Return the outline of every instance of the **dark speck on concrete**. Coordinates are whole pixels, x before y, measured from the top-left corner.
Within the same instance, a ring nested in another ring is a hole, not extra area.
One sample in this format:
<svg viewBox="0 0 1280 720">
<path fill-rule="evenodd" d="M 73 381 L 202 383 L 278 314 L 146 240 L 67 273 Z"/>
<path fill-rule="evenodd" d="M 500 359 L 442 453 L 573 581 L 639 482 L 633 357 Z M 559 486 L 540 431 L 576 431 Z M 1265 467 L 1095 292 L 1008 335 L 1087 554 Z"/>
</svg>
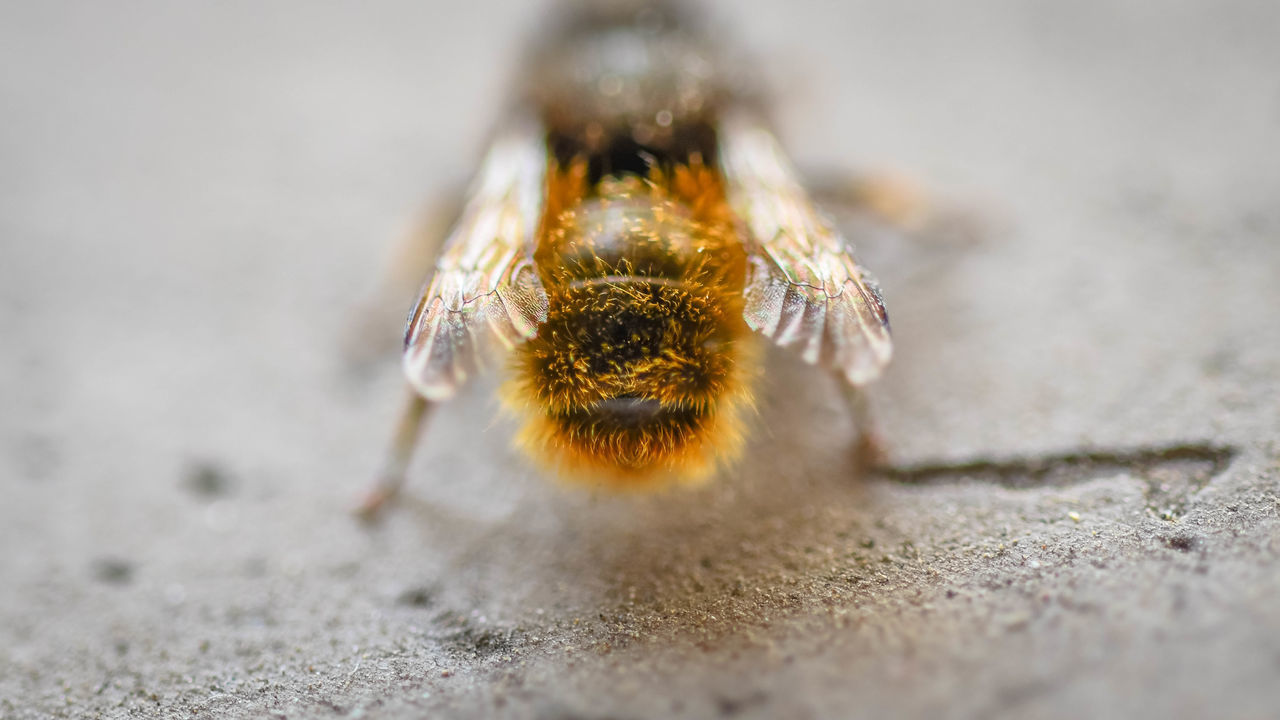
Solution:
<svg viewBox="0 0 1280 720">
<path fill-rule="evenodd" d="M 102 557 L 93 561 L 91 565 L 91 571 L 94 578 L 99 581 L 107 584 L 122 585 L 128 584 L 133 579 L 134 567 L 132 563 L 124 559 L 109 557 Z"/>
<path fill-rule="evenodd" d="M 721 697 L 717 699 L 716 706 L 721 716 L 728 717 L 736 716 L 753 707 L 763 703 L 767 700 L 767 696 L 764 692 L 756 691 L 741 697 Z"/>
<path fill-rule="evenodd" d="M 396 602 L 402 605 L 421 608 L 428 607 L 433 603 L 437 594 L 436 590 L 427 586 L 417 586 L 406 589 L 397 596 Z"/>
<path fill-rule="evenodd" d="M 229 474 L 221 465 L 214 461 L 206 460 L 200 460 L 191 464 L 185 475 L 185 487 L 194 494 L 201 497 L 210 499 L 224 497 L 230 494 L 233 484 Z"/>
</svg>

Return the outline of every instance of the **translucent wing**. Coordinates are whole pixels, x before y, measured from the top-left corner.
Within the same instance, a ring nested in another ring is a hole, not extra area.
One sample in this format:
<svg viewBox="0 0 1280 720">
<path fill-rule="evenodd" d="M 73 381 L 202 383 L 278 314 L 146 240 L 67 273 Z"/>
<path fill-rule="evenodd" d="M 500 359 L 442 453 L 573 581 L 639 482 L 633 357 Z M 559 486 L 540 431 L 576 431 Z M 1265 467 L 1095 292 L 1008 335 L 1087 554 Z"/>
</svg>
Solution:
<svg viewBox="0 0 1280 720">
<path fill-rule="evenodd" d="M 547 158 L 544 132 L 539 122 L 521 118 L 496 136 L 470 189 L 459 220 L 445 242 L 433 276 L 410 317 L 405 336 L 404 368 L 410 382 L 426 398 L 439 400 L 450 396 L 496 349 L 508 349 L 535 334 L 538 324 L 546 318 L 547 300 L 532 263 L 531 250 L 541 214 Z"/>
<path fill-rule="evenodd" d="M 877 378 L 892 355 L 888 318 L 877 285 L 857 264 L 847 243 L 830 222 L 817 211 L 773 134 L 756 118 L 746 113 L 726 115 L 720 126 L 720 158 L 730 205 L 745 225 L 748 235 L 749 262 L 744 293 L 744 316 L 749 326 L 781 346 L 797 348 L 805 361 L 838 370 L 852 385 L 862 385 Z"/>
</svg>

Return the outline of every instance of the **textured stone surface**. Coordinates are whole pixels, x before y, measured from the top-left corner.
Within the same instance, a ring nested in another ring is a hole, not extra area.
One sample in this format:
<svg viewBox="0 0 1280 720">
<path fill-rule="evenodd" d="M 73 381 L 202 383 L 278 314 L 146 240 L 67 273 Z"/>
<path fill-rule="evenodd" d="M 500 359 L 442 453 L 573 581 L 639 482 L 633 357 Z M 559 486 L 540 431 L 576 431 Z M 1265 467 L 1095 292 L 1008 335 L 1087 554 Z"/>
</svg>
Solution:
<svg viewBox="0 0 1280 720">
<path fill-rule="evenodd" d="M 927 238 L 863 248 L 886 288 L 899 354 L 872 398 L 897 471 L 858 480 L 849 465 L 849 425 L 826 378 L 774 356 L 748 462 L 710 487 L 647 497 L 591 496 L 538 478 L 507 445 L 509 423 L 494 419 L 493 381 L 478 384 L 437 415 L 405 503 L 372 532 L 345 514 L 382 450 L 402 392 L 392 355 L 353 371 L 343 348 L 390 256 L 396 227 L 423 201 L 466 176 L 536 7 L 218 3 L 39 3 L 0 9 L 0 224 L 0 398 L 0 717 L 886 717 L 1273 716 L 1280 705 L 1280 209 L 1279 10 L 1265 2 L 1023 4 L 987 1 L 886 7 L 792 3 L 746 12 L 718 3 L 782 91 L 781 129 L 803 163 L 897 168 L 985 219 L 979 242 Z M 395 336 L 394 312 L 374 337 Z"/>
</svg>

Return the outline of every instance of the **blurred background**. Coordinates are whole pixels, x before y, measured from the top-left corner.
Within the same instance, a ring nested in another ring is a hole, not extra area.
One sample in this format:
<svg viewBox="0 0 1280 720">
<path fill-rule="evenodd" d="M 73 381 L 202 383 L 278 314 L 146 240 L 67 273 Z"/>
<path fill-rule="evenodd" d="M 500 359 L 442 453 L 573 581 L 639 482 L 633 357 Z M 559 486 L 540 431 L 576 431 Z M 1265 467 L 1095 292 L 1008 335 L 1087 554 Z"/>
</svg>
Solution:
<svg viewBox="0 0 1280 720">
<path fill-rule="evenodd" d="M 887 170 L 912 178 L 946 211 L 982 230 L 962 243 L 945 232 L 860 248 L 883 282 L 896 335 L 896 363 L 871 396 L 895 465 L 943 467 L 936 483 L 852 478 L 846 450 L 850 429 L 827 380 L 776 356 L 748 464 L 706 489 L 624 500 L 559 488 L 513 453 L 486 379 L 440 413 L 419 457 L 405 506 L 372 531 L 346 513 L 378 462 L 404 394 L 394 349 L 410 297 L 386 296 L 400 236 L 422 211 L 466 181 L 503 106 L 526 39 L 546 20 L 548 3 L 124 2 L 3 3 L 0 18 L 0 545 L 0 717 L 417 715 L 585 717 L 606 716 L 1140 715 L 1266 717 L 1280 705 L 1277 486 L 1280 380 L 1280 209 L 1279 9 L 1274 2 L 888 3 L 707 2 L 716 37 L 744 51 L 773 95 L 780 134 L 801 166 Z M 1060 482 L 1036 484 L 1035 463 L 1060 464 Z M 992 479 L 966 464 L 1014 461 Z M 1060 461 L 1110 452 L 1108 462 Z"/>
</svg>

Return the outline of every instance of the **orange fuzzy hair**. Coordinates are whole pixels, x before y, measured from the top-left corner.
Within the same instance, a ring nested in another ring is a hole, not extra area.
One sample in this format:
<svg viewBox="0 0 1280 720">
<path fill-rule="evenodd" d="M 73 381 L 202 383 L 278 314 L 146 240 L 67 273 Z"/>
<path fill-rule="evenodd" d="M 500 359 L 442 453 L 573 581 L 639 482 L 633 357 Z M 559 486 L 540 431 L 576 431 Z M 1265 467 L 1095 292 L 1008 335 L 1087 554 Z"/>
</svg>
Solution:
<svg viewBox="0 0 1280 720">
<path fill-rule="evenodd" d="M 503 393 L 508 406 L 526 418 L 517 441 L 537 459 L 571 479 L 603 482 L 618 488 L 644 488 L 676 481 L 693 482 L 708 477 L 718 464 L 738 457 L 744 441 L 743 413 L 749 408 L 757 358 L 743 319 L 741 292 L 746 259 L 716 175 L 696 161 L 666 176 L 655 172 L 648 178 L 608 178 L 588 189 L 584 165 L 575 164 L 552 173 L 535 261 L 548 294 L 548 317 L 537 334 L 515 353 L 513 378 Z M 642 419 L 617 411 L 618 403 L 643 405 Z"/>
</svg>

